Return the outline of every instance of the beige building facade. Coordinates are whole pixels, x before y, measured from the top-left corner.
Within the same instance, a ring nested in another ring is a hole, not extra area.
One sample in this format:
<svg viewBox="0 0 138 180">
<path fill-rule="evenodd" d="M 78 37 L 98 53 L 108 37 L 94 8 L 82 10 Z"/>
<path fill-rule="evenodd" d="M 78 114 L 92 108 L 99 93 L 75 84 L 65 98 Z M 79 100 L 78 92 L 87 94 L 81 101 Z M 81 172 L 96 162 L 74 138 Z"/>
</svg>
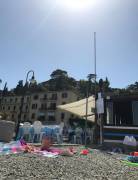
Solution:
<svg viewBox="0 0 138 180">
<path fill-rule="evenodd" d="M 53 92 L 40 92 L 31 94 L 24 97 L 22 112 L 21 119 L 22 122 L 27 121 L 29 121 L 33 123 L 35 120 L 39 120 L 44 124 L 59 124 L 62 119 L 66 124 L 68 121 L 72 116 L 72 114 L 67 112 L 63 112 L 63 111 L 57 109 L 57 106 L 69 103 L 76 101 L 78 97 L 76 93 L 72 91 L 57 91 Z M 1 112 L 5 113 L 7 115 L 8 119 L 17 122 L 19 118 L 21 104 L 21 100 L 22 96 L 18 96 L 12 95 L 14 96 L 5 96 L 2 98 L 1 107 Z"/>
</svg>

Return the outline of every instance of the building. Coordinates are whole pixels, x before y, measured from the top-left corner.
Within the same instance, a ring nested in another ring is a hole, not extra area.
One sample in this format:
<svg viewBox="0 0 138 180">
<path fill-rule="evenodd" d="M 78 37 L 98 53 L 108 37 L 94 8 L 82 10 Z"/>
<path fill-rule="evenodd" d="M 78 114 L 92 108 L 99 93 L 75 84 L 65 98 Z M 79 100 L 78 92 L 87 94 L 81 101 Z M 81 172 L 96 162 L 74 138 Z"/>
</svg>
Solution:
<svg viewBox="0 0 138 180">
<path fill-rule="evenodd" d="M 57 106 L 60 105 L 70 103 L 76 101 L 78 98 L 77 94 L 73 91 L 66 90 L 64 91 L 40 92 L 29 94 L 25 96 L 23 106 L 21 119 L 23 123 L 25 121 L 29 121 L 33 122 L 38 119 L 42 121 L 43 124 L 58 124 L 61 120 L 62 118 L 66 123 L 72 115 L 71 114 L 67 112 L 63 112 L 57 109 Z M 17 122 L 19 118 L 20 109 L 21 105 L 21 100 L 22 96 L 9 95 L 2 97 L 1 106 L 1 112 L 6 114 L 9 120 L 11 120 Z"/>
<path fill-rule="evenodd" d="M 119 143 L 122 142 L 125 136 L 134 136 L 138 141 L 138 93 L 129 93 L 127 94 L 122 94 L 114 95 L 116 94 L 109 95 L 105 97 L 105 118 L 104 127 L 104 138 L 105 142 L 115 142 Z"/>
<path fill-rule="evenodd" d="M 107 117 L 106 120 L 106 124 L 110 125 L 123 126 L 138 126 L 138 94 L 132 94 L 124 95 L 126 94 L 122 94 L 120 95 L 115 95 L 107 96 L 105 100 L 106 112 Z"/>
</svg>

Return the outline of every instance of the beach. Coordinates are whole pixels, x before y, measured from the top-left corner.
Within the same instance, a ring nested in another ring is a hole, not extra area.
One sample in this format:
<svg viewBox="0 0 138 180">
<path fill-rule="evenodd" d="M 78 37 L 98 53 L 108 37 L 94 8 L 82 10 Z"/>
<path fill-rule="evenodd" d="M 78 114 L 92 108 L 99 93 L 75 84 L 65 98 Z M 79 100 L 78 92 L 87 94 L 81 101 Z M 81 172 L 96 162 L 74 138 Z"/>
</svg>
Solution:
<svg viewBox="0 0 138 180">
<path fill-rule="evenodd" d="M 77 151 L 75 155 L 71 157 L 63 156 L 59 156 L 55 158 L 50 158 L 32 154 L 30 153 L 25 153 L 9 155 L 0 155 L 0 180 L 39 180 L 37 179 L 46 180 L 50 180 L 54 179 L 61 180 L 103 180 L 134 180 L 138 179 L 138 167 L 132 167 L 125 164 L 119 158 L 124 156 L 118 154 L 112 155 L 105 152 L 94 149 L 87 155 L 80 155 L 80 150 L 81 152 L 82 147 L 75 147 Z"/>
</svg>

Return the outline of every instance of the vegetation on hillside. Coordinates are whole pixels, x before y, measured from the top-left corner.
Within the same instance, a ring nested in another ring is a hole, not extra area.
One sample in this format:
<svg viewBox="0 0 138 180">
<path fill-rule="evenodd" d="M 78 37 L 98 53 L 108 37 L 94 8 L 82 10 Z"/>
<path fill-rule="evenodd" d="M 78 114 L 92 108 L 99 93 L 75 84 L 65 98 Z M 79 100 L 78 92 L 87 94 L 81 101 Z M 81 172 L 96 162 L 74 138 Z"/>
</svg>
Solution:
<svg viewBox="0 0 138 180">
<path fill-rule="evenodd" d="M 7 87 L 4 88 L 3 95 L 11 94 L 20 95 L 24 93 L 30 93 L 48 91 L 57 91 L 70 90 L 77 91 L 80 98 L 86 97 L 86 96 L 89 92 L 89 95 L 95 94 L 95 90 L 96 88 L 96 92 L 100 92 L 107 93 L 109 92 L 117 94 L 123 93 L 127 93 L 138 92 L 138 82 L 136 82 L 133 84 L 128 85 L 128 87 L 124 88 L 114 88 L 110 87 L 110 83 L 107 77 L 104 79 L 100 79 L 100 80 L 95 82 L 95 79 L 94 74 L 89 74 L 87 78 L 88 79 L 81 79 L 78 81 L 72 77 L 69 76 L 66 70 L 57 69 L 51 73 L 50 78 L 49 80 L 38 84 L 37 83 L 33 84 L 32 84 L 28 82 L 24 84 L 23 81 L 24 80 L 20 80 L 15 88 L 9 91 Z"/>
</svg>

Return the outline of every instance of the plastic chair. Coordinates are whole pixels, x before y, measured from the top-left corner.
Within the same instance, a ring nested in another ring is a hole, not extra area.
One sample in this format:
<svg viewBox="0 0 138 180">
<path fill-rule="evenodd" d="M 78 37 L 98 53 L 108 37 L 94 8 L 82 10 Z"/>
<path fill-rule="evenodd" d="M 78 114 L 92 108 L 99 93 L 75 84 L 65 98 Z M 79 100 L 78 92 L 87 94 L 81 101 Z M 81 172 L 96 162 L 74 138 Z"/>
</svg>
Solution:
<svg viewBox="0 0 138 180">
<path fill-rule="evenodd" d="M 61 144 L 63 140 L 61 135 L 60 130 L 59 128 L 55 128 L 53 131 L 53 137 L 55 141 L 59 144 Z"/>
<path fill-rule="evenodd" d="M 22 124 L 23 132 L 23 137 L 26 141 L 30 141 L 31 139 L 30 128 L 31 130 L 31 124 L 28 122 L 24 122 L 23 126 Z"/>
<path fill-rule="evenodd" d="M 82 128 L 76 128 L 74 138 L 74 143 L 77 144 L 82 144 Z"/>
<path fill-rule="evenodd" d="M 88 138 L 90 142 L 93 142 L 93 129 L 89 128 L 87 128 L 86 132 L 87 136 L 87 140 Z"/>
<path fill-rule="evenodd" d="M 37 141 L 37 142 L 41 142 L 42 140 L 42 139 L 44 132 L 40 131 L 42 130 L 42 123 L 39 121 L 35 121 L 33 124 L 34 133 L 33 138 L 33 143 L 35 140 L 35 136 Z"/>
</svg>

